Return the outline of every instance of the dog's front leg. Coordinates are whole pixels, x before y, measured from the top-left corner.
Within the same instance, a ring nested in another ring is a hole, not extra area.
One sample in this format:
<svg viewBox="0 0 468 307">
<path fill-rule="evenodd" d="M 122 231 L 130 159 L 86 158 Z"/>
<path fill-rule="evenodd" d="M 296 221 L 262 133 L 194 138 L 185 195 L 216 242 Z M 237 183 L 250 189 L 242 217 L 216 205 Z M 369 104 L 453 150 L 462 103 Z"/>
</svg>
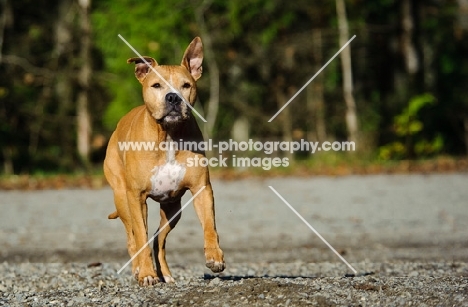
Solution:
<svg viewBox="0 0 468 307">
<path fill-rule="evenodd" d="M 170 203 L 161 203 L 160 208 L 160 217 L 161 215 L 160 225 L 158 229 L 159 234 L 155 239 L 153 245 L 153 250 L 155 254 L 156 267 L 158 276 L 162 279 L 167 283 L 171 283 L 175 282 L 168 267 L 165 255 L 166 255 L 165 245 L 167 236 L 172 229 L 176 226 L 181 217 L 181 213 L 177 214 L 181 208 L 181 201 L 180 200 Z M 167 225 L 166 225 L 170 219 L 172 221 Z"/>
<path fill-rule="evenodd" d="M 139 191 L 127 191 L 127 197 L 128 205 L 130 210 L 132 221 L 132 226 L 137 253 L 146 244 L 148 239 L 146 227 L 146 222 L 144 219 L 146 216 L 146 200 Z M 140 286 L 146 286 L 155 284 L 158 282 L 154 268 L 151 255 L 151 250 L 149 246 L 146 246 L 137 256 L 139 266 L 138 281 Z"/>
<path fill-rule="evenodd" d="M 219 246 L 219 238 L 216 230 L 215 217 L 214 201 L 212 189 L 209 183 L 204 190 L 194 199 L 194 204 L 195 210 L 200 220 L 203 229 L 204 237 L 204 248 L 206 260 L 206 266 L 214 272 L 222 272 L 225 268 L 223 253 Z M 194 194 L 199 191 L 195 189 L 190 191 Z"/>
</svg>

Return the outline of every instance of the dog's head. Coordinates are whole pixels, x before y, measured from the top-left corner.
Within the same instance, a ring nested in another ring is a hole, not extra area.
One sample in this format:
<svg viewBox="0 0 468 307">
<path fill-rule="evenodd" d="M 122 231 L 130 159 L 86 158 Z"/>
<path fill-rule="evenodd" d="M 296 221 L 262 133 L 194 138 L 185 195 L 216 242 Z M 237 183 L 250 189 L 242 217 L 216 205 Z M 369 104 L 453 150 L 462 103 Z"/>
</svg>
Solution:
<svg viewBox="0 0 468 307">
<path fill-rule="evenodd" d="M 193 106 L 197 93 L 196 82 L 201 76 L 202 72 L 203 50 L 203 46 L 200 38 L 196 37 L 187 48 L 182 59 L 181 65 L 160 65 L 151 57 L 143 57 L 145 61 L 138 57 L 128 59 L 126 63 L 135 63 L 135 75 L 142 85 L 143 91 L 143 98 L 148 110 L 152 116 L 158 123 L 168 128 L 173 127 L 186 120 L 191 116 L 191 111 L 187 103 Z"/>
</svg>

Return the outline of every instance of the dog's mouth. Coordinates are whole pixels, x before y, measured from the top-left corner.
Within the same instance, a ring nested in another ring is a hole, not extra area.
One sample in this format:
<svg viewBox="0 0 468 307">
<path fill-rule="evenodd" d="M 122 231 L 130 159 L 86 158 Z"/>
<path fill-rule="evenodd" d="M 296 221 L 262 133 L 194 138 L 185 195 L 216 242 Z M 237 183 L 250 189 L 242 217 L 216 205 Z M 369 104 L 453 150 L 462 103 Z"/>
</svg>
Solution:
<svg viewBox="0 0 468 307">
<path fill-rule="evenodd" d="M 171 110 L 165 115 L 161 118 L 156 121 L 161 124 L 162 123 L 171 124 L 179 122 L 183 119 L 181 113 L 175 110 Z"/>
<path fill-rule="evenodd" d="M 181 120 L 182 119 L 182 115 L 178 112 L 174 111 L 170 111 L 164 118 L 164 121 L 168 123 L 177 122 Z"/>
</svg>

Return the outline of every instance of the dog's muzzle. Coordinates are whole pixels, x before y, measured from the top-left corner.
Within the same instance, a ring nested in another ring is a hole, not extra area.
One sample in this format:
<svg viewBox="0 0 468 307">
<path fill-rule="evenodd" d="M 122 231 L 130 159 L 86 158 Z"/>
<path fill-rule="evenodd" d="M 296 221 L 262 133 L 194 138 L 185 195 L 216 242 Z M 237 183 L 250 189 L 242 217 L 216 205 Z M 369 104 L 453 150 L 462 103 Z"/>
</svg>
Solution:
<svg viewBox="0 0 468 307">
<path fill-rule="evenodd" d="M 182 101 L 181 97 L 175 93 L 168 93 L 165 97 L 166 108 L 166 113 L 162 118 L 158 120 L 159 123 L 163 123 L 172 125 L 177 123 L 184 119 L 183 113 L 184 113 Z"/>
</svg>

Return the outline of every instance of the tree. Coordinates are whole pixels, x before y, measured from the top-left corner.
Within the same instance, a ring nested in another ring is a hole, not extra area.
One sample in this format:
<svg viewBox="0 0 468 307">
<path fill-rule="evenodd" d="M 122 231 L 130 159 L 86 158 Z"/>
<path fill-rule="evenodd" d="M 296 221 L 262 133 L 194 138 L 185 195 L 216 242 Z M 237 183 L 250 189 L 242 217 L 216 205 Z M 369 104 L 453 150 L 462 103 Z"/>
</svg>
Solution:
<svg viewBox="0 0 468 307">
<path fill-rule="evenodd" d="M 78 74 L 78 83 L 80 87 L 77 99 L 77 109 L 76 113 L 77 119 L 77 148 L 79 156 L 84 166 L 88 168 L 89 166 L 90 144 L 91 130 L 92 132 L 90 115 L 88 110 L 90 81 L 91 77 L 91 57 L 90 53 L 91 47 L 91 26 L 89 13 L 91 4 L 91 0 L 78 0 L 79 12 L 81 41 L 79 54 L 80 58 L 80 68 Z"/>
<path fill-rule="evenodd" d="M 212 138 L 219 108 L 220 93 L 219 74 L 219 70 L 214 53 L 212 44 L 212 40 L 209 29 L 207 28 L 204 15 L 212 3 L 212 0 L 205 0 L 194 10 L 195 14 L 195 18 L 200 30 L 200 34 L 204 45 L 204 61 L 208 67 L 209 72 L 210 92 L 206 110 L 206 122 L 204 131 L 206 138 Z"/>
<path fill-rule="evenodd" d="M 351 47 L 349 46 L 340 53 L 342 68 L 343 90 L 344 99 L 346 104 L 346 122 L 348 130 L 348 140 L 356 143 L 358 139 L 358 122 L 356 106 L 353 94 L 352 65 L 351 67 Z M 336 0 L 336 7 L 338 20 L 339 34 L 339 40 L 340 46 L 344 46 L 349 39 L 348 21 L 346 14 L 346 9 L 344 0 Z"/>
<path fill-rule="evenodd" d="M 308 136 L 308 140 L 316 140 L 320 142 L 326 141 L 327 137 L 326 120 L 324 96 L 323 76 L 320 74 L 315 78 L 313 83 L 308 87 L 308 106 L 311 118 Z M 313 71 L 319 71 L 323 62 L 322 30 L 318 29 L 314 29 L 312 32 L 313 50 L 313 55 L 315 64 Z"/>
</svg>

